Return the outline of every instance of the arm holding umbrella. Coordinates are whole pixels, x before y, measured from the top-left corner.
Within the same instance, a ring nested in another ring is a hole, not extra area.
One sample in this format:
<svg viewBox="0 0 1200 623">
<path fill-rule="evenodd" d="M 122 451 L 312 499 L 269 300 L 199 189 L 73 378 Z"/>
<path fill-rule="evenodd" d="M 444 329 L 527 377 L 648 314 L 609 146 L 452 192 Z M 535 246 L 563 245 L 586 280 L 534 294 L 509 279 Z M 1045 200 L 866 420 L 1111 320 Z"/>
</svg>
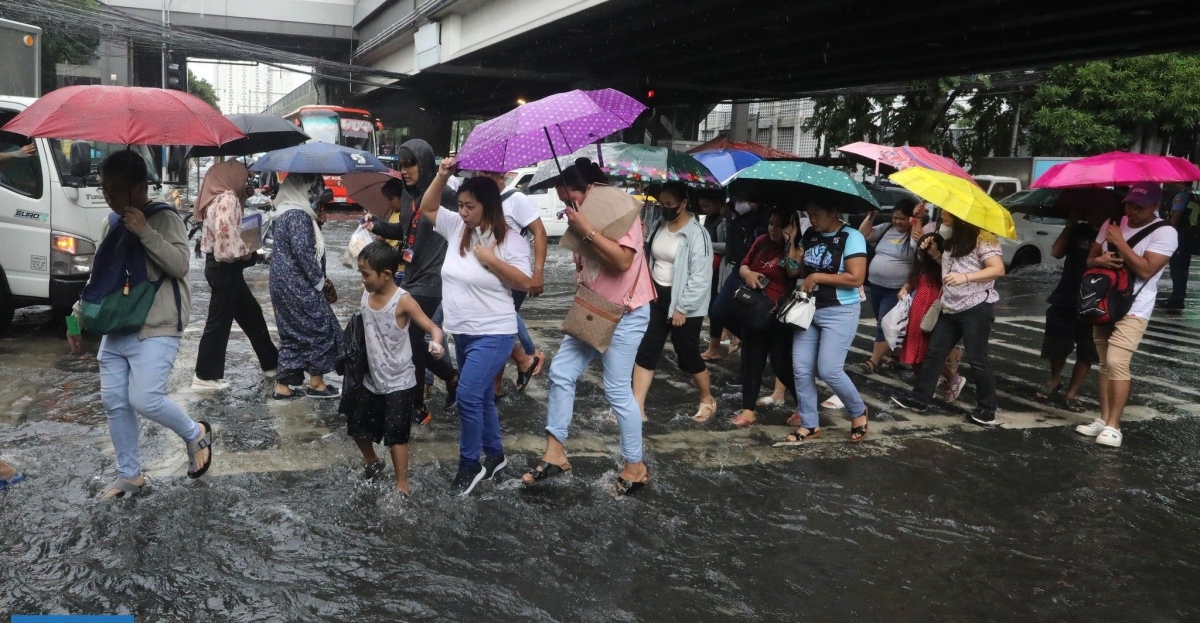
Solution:
<svg viewBox="0 0 1200 623">
<path fill-rule="evenodd" d="M 440 162 L 438 173 L 430 184 L 422 198 L 420 208 L 422 215 L 432 224 L 436 225 L 437 216 L 440 208 L 441 197 L 449 179 L 458 169 L 454 158 L 445 158 Z"/>
</svg>

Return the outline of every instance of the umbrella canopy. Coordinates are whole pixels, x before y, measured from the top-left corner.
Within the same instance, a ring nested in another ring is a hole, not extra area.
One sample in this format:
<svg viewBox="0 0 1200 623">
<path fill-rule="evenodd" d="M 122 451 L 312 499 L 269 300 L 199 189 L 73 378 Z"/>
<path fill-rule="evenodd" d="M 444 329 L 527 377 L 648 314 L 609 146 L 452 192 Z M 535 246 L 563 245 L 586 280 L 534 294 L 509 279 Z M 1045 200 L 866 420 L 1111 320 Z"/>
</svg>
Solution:
<svg viewBox="0 0 1200 623">
<path fill-rule="evenodd" d="M 350 173 L 371 172 L 387 172 L 389 169 L 373 155 L 367 152 L 342 146 L 314 141 L 306 144 L 270 152 L 261 157 L 249 170 L 259 172 L 306 173 L 328 175 L 345 175 Z"/>
<path fill-rule="evenodd" d="M 383 220 L 387 219 L 392 211 L 389 201 L 382 195 L 381 190 L 384 184 L 393 179 L 401 179 L 399 172 L 390 170 L 386 172 L 351 173 L 341 176 L 341 183 L 347 194 L 353 201 L 363 207 L 366 211 Z"/>
<path fill-rule="evenodd" d="M 213 107 L 196 97 L 181 91 L 155 88 L 86 85 L 60 88 L 38 99 L 4 126 L 3 130 L 28 137 L 85 140 L 125 145 L 187 145 L 218 146 L 243 138 L 245 134 Z"/>
<path fill-rule="evenodd" d="M 1018 208 L 1052 208 L 1055 212 L 1053 216 L 1065 217 L 1075 210 L 1099 210 L 1109 213 L 1114 213 L 1121 208 L 1123 195 L 1113 190 L 1087 187 L 1089 188 L 1048 189 L 1044 188 L 1033 189 L 1011 201 L 1004 201 L 1000 204 L 1011 210 Z"/>
<path fill-rule="evenodd" d="M 1141 182 L 1164 183 L 1190 182 L 1200 180 L 1200 169 L 1183 158 L 1123 152 L 1111 152 L 1056 165 L 1050 168 L 1032 184 L 1032 188 L 1053 188 L 1126 186 Z"/>
<path fill-rule="evenodd" d="M 728 185 L 733 196 L 768 205 L 802 208 L 811 201 L 837 208 L 845 212 L 863 212 L 880 209 L 877 201 L 865 187 L 844 172 L 829 168 L 802 162 L 786 161 L 762 161 L 737 173 Z"/>
<path fill-rule="evenodd" d="M 244 133 L 244 137 L 217 147 L 207 146 L 192 147 L 186 154 L 186 158 L 221 156 L 243 156 L 282 149 L 302 144 L 310 140 L 309 136 L 293 123 L 275 115 L 263 114 L 234 114 L 225 116 L 231 123 Z"/>
<path fill-rule="evenodd" d="M 838 151 L 852 160 L 870 167 L 878 167 L 878 171 L 886 174 L 916 166 L 949 174 L 974 183 L 974 178 L 953 160 L 933 153 L 922 147 L 913 147 L 909 146 L 893 147 L 863 142 L 857 142 L 839 147 Z"/>
<path fill-rule="evenodd" d="M 551 186 L 558 177 L 561 169 L 573 163 L 576 158 L 586 157 L 595 162 L 602 162 L 602 168 L 613 184 L 628 183 L 658 183 L 670 181 L 678 181 L 695 186 L 720 187 L 719 181 L 698 160 L 682 152 L 639 144 L 615 143 L 590 144 L 572 154 L 542 163 L 529 183 L 529 188 L 536 189 Z"/>
<path fill-rule="evenodd" d="M 712 172 L 713 176 L 724 184 L 738 172 L 763 160 L 763 158 L 749 151 L 730 149 L 721 149 L 721 150 L 693 153 L 695 158 Z"/>
<path fill-rule="evenodd" d="M 776 149 L 751 141 L 740 142 L 731 140 L 728 136 L 722 134 L 689 150 L 688 153 L 693 154 L 718 150 L 733 150 L 750 152 L 758 156 L 762 159 L 779 159 L 786 160 L 800 158 L 796 154 Z"/>
<path fill-rule="evenodd" d="M 647 107 L 623 93 L 610 88 L 594 91 L 577 90 L 550 96 L 524 105 L 475 127 L 459 151 L 457 159 L 460 168 L 502 172 L 573 152 L 612 133 L 630 126 Z"/>
<path fill-rule="evenodd" d="M 924 200 L 934 204 L 967 222 L 1004 238 L 1015 239 L 1018 235 L 1010 212 L 989 196 L 976 184 L 948 174 L 919 167 L 912 167 L 890 175 L 891 180 L 909 190 Z"/>
</svg>

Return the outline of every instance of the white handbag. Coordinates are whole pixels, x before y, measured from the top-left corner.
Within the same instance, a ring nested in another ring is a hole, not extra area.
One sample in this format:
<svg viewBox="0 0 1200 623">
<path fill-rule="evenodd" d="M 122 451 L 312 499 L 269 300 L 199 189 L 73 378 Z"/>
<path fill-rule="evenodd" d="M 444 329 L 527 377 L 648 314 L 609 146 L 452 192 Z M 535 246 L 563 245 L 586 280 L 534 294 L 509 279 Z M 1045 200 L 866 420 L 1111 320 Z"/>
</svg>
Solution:
<svg viewBox="0 0 1200 623">
<path fill-rule="evenodd" d="M 810 325 L 815 314 L 815 303 L 808 294 L 798 289 L 793 292 L 791 299 L 779 310 L 778 319 L 782 322 L 801 330 L 806 330 Z"/>
</svg>

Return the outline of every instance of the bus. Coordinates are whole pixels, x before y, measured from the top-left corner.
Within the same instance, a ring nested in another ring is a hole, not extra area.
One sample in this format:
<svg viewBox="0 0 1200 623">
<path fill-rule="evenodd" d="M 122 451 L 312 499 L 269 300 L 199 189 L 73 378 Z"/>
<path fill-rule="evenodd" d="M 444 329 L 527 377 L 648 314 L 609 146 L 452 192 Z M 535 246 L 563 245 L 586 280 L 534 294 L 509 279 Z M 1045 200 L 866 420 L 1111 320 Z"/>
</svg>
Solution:
<svg viewBox="0 0 1200 623">
<path fill-rule="evenodd" d="M 306 105 L 283 117 L 294 123 L 314 140 L 366 151 L 375 155 L 379 155 L 378 133 L 383 130 L 382 123 L 374 119 L 368 110 L 328 105 Z M 333 203 L 351 205 L 355 204 L 347 195 L 341 184 L 340 176 L 324 176 L 325 185 L 333 191 Z"/>
</svg>

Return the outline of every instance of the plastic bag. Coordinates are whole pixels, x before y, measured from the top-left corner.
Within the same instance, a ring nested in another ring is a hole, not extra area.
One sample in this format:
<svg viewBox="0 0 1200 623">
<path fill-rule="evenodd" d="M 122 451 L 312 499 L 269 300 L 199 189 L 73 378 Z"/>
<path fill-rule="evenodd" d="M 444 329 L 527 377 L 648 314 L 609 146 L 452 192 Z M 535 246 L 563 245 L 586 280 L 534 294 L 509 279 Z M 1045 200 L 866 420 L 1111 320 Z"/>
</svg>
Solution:
<svg viewBox="0 0 1200 623">
<path fill-rule="evenodd" d="M 375 241 L 375 236 L 369 231 L 360 226 L 352 235 L 347 248 L 347 252 L 343 259 L 343 265 L 349 268 L 356 269 L 358 265 L 358 256 L 365 247 Z"/>
<path fill-rule="evenodd" d="M 898 300 L 897 304 L 881 319 L 881 328 L 886 341 L 890 349 L 895 350 L 901 347 L 906 336 L 912 301 L 912 295 L 906 295 Z"/>
</svg>

